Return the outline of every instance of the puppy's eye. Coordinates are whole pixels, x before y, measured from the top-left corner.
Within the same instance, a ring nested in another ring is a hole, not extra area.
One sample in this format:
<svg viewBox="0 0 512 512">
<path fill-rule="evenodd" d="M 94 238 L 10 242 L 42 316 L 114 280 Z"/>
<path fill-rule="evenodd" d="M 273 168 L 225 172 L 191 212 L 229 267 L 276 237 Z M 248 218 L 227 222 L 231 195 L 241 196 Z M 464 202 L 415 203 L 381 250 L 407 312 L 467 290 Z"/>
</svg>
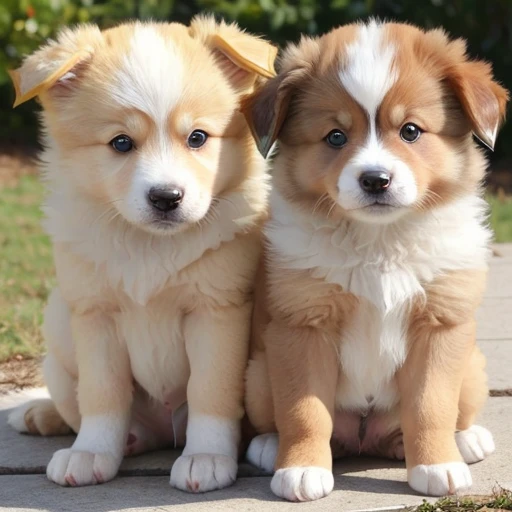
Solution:
<svg viewBox="0 0 512 512">
<path fill-rule="evenodd" d="M 422 130 L 416 125 L 412 123 L 407 123 L 402 127 L 400 131 L 400 135 L 403 141 L 410 143 L 416 142 L 419 138 L 422 132 Z"/>
<path fill-rule="evenodd" d="M 189 136 L 187 140 L 187 145 L 192 149 L 197 149 L 204 145 L 208 138 L 208 134 L 201 130 L 194 130 Z"/>
<path fill-rule="evenodd" d="M 346 144 L 348 140 L 345 134 L 341 130 L 335 129 L 331 131 L 326 135 L 325 140 L 332 148 L 341 148 Z"/>
<path fill-rule="evenodd" d="M 130 151 L 134 148 L 134 144 L 131 138 L 125 135 L 119 135 L 110 140 L 110 145 L 118 152 L 122 153 L 126 153 Z"/>
</svg>

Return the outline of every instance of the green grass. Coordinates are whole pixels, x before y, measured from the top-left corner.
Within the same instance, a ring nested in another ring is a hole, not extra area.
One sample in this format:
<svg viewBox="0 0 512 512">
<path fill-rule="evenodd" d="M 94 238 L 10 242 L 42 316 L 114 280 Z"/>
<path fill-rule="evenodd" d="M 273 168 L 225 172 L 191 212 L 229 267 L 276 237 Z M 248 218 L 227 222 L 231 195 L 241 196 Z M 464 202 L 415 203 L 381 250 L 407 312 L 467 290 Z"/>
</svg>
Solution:
<svg viewBox="0 0 512 512">
<path fill-rule="evenodd" d="M 36 356 L 42 353 L 44 348 L 40 332 L 43 307 L 54 280 L 53 262 L 49 240 L 43 233 L 40 225 L 41 213 L 39 208 L 43 197 L 42 187 L 35 176 L 23 176 L 16 187 L 0 188 L 0 362 L 17 355 L 28 356 Z M 492 208 L 491 221 L 498 242 L 512 242 L 512 198 L 488 197 Z"/>
<path fill-rule="evenodd" d="M 21 178 L 17 186 L 0 190 L 0 362 L 16 355 L 31 356 L 39 355 L 44 349 L 40 333 L 40 326 L 42 319 L 42 310 L 53 282 L 53 264 L 50 244 L 48 239 L 43 233 L 40 225 L 41 213 L 39 208 L 43 195 L 42 187 L 34 176 L 26 176 Z"/>
<path fill-rule="evenodd" d="M 425 500 L 419 507 L 408 509 L 412 512 L 469 512 L 481 510 L 512 510 L 512 492 L 504 489 L 497 489 L 492 496 L 467 496 L 458 498 L 456 497 L 446 497 L 441 499 L 434 503 L 430 503 Z"/>
<path fill-rule="evenodd" d="M 499 243 L 506 242 L 512 242 L 512 197 L 508 197 L 488 196 L 487 199 L 491 207 L 490 223 L 495 233 L 495 241 Z"/>
</svg>

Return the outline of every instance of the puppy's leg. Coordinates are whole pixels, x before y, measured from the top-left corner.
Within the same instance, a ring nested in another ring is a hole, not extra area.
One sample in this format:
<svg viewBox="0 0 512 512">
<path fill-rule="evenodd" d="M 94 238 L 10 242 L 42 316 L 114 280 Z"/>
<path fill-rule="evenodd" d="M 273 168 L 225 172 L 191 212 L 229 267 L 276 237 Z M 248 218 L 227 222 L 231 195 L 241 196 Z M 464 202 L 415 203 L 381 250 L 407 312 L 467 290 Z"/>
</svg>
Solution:
<svg viewBox="0 0 512 512">
<path fill-rule="evenodd" d="M 76 396 L 76 380 L 67 372 L 51 352 L 46 356 L 43 366 L 43 371 L 51 399 L 40 399 L 30 401 L 16 408 L 9 416 L 8 421 L 11 426 L 19 432 L 45 436 L 66 435 L 79 432 L 80 418 Z"/>
<path fill-rule="evenodd" d="M 237 471 L 237 455 L 240 438 L 240 421 L 243 415 L 244 375 L 247 359 L 250 319 L 252 304 L 246 304 L 242 306 L 218 308 L 200 308 L 185 319 L 184 332 L 191 373 L 187 388 L 188 418 L 185 450 L 172 466 L 170 484 L 184 491 L 201 492 L 223 488 L 234 483 Z"/>
<path fill-rule="evenodd" d="M 271 387 L 267 364 L 264 351 L 257 351 L 253 355 L 248 364 L 246 372 L 245 406 L 249 420 L 256 430 L 261 433 L 267 433 L 276 432 Z"/>
<path fill-rule="evenodd" d="M 271 380 L 276 423 L 279 434 L 279 447 L 271 489 L 278 496 L 291 501 L 309 501 L 324 497 L 332 491 L 334 483 L 332 472 L 332 457 L 330 442 L 332 436 L 336 386 L 339 372 L 339 362 L 334 344 L 318 329 L 309 327 L 292 328 L 274 321 L 269 326 L 266 334 L 267 360 Z"/>
<path fill-rule="evenodd" d="M 469 488 L 472 483 L 471 474 L 458 449 L 454 435 L 456 428 L 459 398 L 465 370 L 475 340 L 475 326 L 473 322 L 456 326 L 441 326 L 434 328 L 429 324 L 421 328 L 413 329 L 410 350 L 405 363 L 398 375 L 398 382 L 401 400 L 401 420 L 409 485 L 415 490 L 423 494 L 439 496 L 458 493 Z"/>
<path fill-rule="evenodd" d="M 256 350 L 249 362 L 246 373 L 245 405 L 249 420 L 258 433 L 262 433 L 251 440 L 246 456 L 249 462 L 269 473 L 273 473 L 278 449 L 278 439 L 277 430 L 275 425 L 270 378 L 265 357 L 265 352 Z"/>
<path fill-rule="evenodd" d="M 115 477 L 121 462 L 128 432 L 132 394 L 132 381 L 128 354 L 117 339 L 115 323 L 110 317 L 100 311 L 72 317 L 72 329 L 75 342 L 79 374 L 78 389 L 78 400 L 81 417 L 81 423 L 78 435 L 72 447 L 57 451 L 47 467 L 47 475 L 49 479 L 61 485 L 81 486 L 105 482 Z"/>
<path fill-rule="evenodd" d="M 46 436 L 67 434 L 71 433 L 71 428 L 76 434 L 80 426 L 80 417 L 76 395 L 77 389 L 75 353 L 71 330 L 71 324 L 69 308 L 63 299 L 58 288 L 51 292 L 45 311 L 43 329 L 43 334 L 49 350 L 43 364 L 43 374 L 51 399 L 43 399 L 29 402 L 15 409 L 9 417 L 9 422 L 17 431 Z"/>
<path fill-rule="evenodd" d="M 490 431 L 483 427 L 474 424 L 475 418 L 483 406 L 488 396 L 487 376 L 485 370 L 485 357 L 476 346 L 473 351 L 464 376 L 459 402 L 459 413 L 457 424 L 456 442 L 464 460 L 468 464 L 480 461 L 495 451 L 495 447 L 493 437 Z"/>
</svg>

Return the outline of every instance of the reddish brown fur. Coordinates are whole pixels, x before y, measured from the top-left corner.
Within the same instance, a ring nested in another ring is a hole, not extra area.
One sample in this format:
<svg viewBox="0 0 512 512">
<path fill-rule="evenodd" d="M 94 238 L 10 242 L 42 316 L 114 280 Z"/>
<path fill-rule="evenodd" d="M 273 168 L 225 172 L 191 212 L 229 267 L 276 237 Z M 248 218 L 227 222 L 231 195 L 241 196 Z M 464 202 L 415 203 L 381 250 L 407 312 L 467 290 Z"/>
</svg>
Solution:
<svg viewBox="0 0 512 512">
<path fill-rule="evenodd" d="M 401 405 L 374 417 L 384 434 L 373 443 L 356 446 L 359 419 L 335 407 L 335 388 L 344 377 L 335 347 L 344 328 L 356 308 L 366 308 L 364 301 L 337 286 L 312 276 L 307 270 L 288 270 L 269 245 L 266 255 L 266 281 L 260 280 L 253 326 L 253 342 L 247 376 L 246 405 L 249 418 L 259 433 L 279 431 L 280 443 L 275 469 L 302 466 L 331 467 L 331 457 L 360 452 L 397 458 L 405 457 L 409 468 L 419 464 L 434 464 L 462 460 L 454 440 L 454 431 L 471 426 L 487 395 L 484 358 L 475 346 L 475 313 L 483 292 L 486 273 L 469 270 L 447 272 L 424 285 L 425 297 L 412 305 L 409 320 L 409 355 L 396 377 Z M 386 37 L 398 48 L 395 64 L 400 71 L 398 82 L 389 91 L 378 110 L 377 121 L 383 145 L 413 170 L 419 196 L 412 209 L 419 212 L 452 202 L 459 197 L 478 193 L 486 164 L 482 152 L 473 144 L 472 133 L 489 143 L 487 133 L 503 121 L 508 92 L 493 80 L 489 64 L 469 61 L 463 40 L 449 41 L 443 31 L 423 32 L 411 26 L 392 24 L 386 26 Z M 245 101 L 244 112 L 262 151 L 267 151 L 275 140 L 279 139 L 279 155 L 274 171 L 274 183 L 282 198 L 305 213 L 317 213 L 329 219 L 346 219 L 348 215 L 336 202 L 340 172 L 365 140 L 369 129 L 368 116 L 340 84 L 339 69 L 344 57 L 343 47 L 355 37 L 356 25 L 340 28 L 318 39 L 305 39 L 285 51 L 279 76 Z M 398 132 L 405 121 L 416 123 L 425 131 L 415 145 L 404 144 Z M 323 139 L 334 128 L 343 128 L 349 140 L 341 152 L 328 147 Z M 334 430 L 333 451 L 329 445 Z M 399 430 L 403 430 L 404 446 Z"/>
</svg>

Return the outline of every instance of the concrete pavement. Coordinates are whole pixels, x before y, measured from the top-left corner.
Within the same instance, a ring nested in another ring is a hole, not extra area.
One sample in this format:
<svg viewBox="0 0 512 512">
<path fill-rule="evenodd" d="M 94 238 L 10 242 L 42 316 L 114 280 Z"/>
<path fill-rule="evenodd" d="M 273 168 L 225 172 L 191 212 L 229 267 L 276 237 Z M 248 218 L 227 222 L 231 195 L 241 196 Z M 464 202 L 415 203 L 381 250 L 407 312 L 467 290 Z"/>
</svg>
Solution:
<svg viewBox="0 0 512 512">
<path fill-rule="evenodd" d="M 71 445 L 72 438 L 41 438 L 19 435 L 6 426 L 6 417 L 9 409 L 25 397 L 18 395 L 0 397 L 0 511 L 29 511 L 42 510 L 54 512 L 167 511 L 175 510 L 206 511 L 272 511 L 305 510 L 337 512 L 376 509 L 393 510 L 422 503 L 423 497 L 415 494 L 406 484 L 406 474 L 403 464 L 378 459 L 352 458 L 336 463 L 334 470 L 335 478 L 335 490 L 329 497 L 316 502 L 301 504 L 286 503 L 274 497 L 269 488 L 270 479 L 248 464 L 241 464 L 238 482 L 231 488 L 202 495 L 192 495 L 172 489 L 168 483 L 169 469 L 177 455 L 175 451 L 158 452 L 124 460 L 119 478 L 99 486 L 83 488 L 62 488 L 49 482 L 44 475 L 45 467 L 54 450 Z M 512 243 L 496 247 L 501 256 L 493 258 L 486 297 L 479 312 L 478 340 L 480 346 L 487 357 L 490 388 L 496 394 L 507 394 L 507 390 L 512 390 Z M 496 453 L 484 461 L 471 466 L 474 484 L 471 493 L 490 493 L 497 484 L 512 489 L 512 396 L 490 398 L 478 422 L 493 431 L 497 448 Z"/>
</svg>

